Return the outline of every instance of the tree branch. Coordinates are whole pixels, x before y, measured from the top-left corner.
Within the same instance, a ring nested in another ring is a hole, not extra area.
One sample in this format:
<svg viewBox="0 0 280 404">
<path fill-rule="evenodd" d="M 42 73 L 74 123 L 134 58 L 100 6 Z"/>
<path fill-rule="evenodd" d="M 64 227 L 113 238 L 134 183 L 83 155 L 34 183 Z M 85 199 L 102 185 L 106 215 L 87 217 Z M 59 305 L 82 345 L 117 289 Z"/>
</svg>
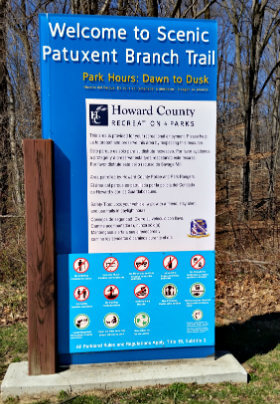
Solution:
<svg viewBox="0 0 280 404">
<path fill-rule="evenodd" d="M 198 18 L 208 10 L 217 0 L 213 0 L 211 1 L 200 11 L 196 14 L 195 18 Z"/>
<path fill-rule="evenodd" d="M 255 103 L 257 103 L 260 98 L 261 97 L 264 90 L 266 86 L 270 80 L 272 76 L 275 71 L 280 65 L 280 59 L 275 65 L 267 77 L 259 93 L 255 98 Z"/>
<path fill-rule="evenodd" d="M 111 0 L 105 0 L 104 4 L 99 13 L 100 15 L 104 15 L 108 12 L 108 8 L 109 10 Z"/>
<path fill-rule="evenodd" d="M 197 2 L 197 0 L 194 0 L 193 2 L 188 8 L 183 15 L 183 18 L 186 18 L 187 15 L 196 4 Z"/>
<path fill-rule="evenodd" d="M 177 1 L 173 10 L 171 14 L 171 18 L 174 18 L 176 15 L 182 3 L 182 0 L 177 0 Z"/>
</svg>

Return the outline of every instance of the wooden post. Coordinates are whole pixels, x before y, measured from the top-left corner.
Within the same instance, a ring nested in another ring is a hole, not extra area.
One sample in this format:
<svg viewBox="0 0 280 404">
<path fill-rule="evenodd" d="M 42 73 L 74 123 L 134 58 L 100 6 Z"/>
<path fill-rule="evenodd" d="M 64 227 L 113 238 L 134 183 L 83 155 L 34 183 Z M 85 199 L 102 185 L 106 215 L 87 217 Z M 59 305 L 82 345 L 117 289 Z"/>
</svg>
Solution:
<svg viewBox="0 0 280 404">
<path fill-rule="evenodd" d="M 55 315 L 55 268 L 54 235 L 53 191 L 52 144 L 52 140 L 39 140 L 27 139 L 23 141 L 24 155 L 26 210 L 27 257 L 28 312 L 28 338 L 29 348 L 28 355 L 30 375 L 49 374 L 55 373 L 56 367 L 56 338 Z"/>
</svg>

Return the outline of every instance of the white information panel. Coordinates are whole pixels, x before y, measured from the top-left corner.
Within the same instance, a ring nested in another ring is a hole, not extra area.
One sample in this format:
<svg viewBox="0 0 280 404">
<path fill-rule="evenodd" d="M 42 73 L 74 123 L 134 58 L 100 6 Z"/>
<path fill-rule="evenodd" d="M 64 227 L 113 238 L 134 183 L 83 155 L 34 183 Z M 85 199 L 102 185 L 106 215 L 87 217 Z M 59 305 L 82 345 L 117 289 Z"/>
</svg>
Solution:
<svg viewBox="0 0 280 404">
<path fill-rule="evenodd" d="M 207 101 L 126 100 L 86 99 L 87 121 L 87 160 L 89 253 L 151 251 L 179 251 L 214 250 L 215 220 L 215 149 L 216 127 L 216 101 Z"/>
</svg>

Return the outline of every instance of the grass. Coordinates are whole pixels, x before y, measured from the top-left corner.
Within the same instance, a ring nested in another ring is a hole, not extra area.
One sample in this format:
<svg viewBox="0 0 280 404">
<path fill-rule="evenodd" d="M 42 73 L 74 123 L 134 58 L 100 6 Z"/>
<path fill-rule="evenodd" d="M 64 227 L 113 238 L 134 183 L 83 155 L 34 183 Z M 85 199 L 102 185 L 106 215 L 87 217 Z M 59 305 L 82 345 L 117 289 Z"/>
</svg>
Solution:
<svg viewBox="0 0 280 404">
<path fill-rule="evenodd" d="M 14 398 L 6 399 L 6 404 L 24 403 L 43 404 L 60 403 L 83 404 L 177 404 L 188 403 L 192 404 L 235 403 L 249 404 L 280 403 L 280 315 L 275 313 L 254 317 L 241 324 L 232 324 L 225 326 L 217 327 L 217 347 L 221 349 L 228 349 L 243 363 L 250 376 L 248 385 L 225 383 L 214 385 L 203 385 L 176 383 L 169 386 L 161 386 L 114 391 L 96 392 L 80 395 L 72 395 L 62 391 L 56 397 L 27 399 L 21 400 Z M 26 341 L 27 330 L 25 324 L 19 323 L 13 325 L 0 328 L 0 365 L 2 378 L 8 362 L 26 359 L 27 346 Z"/>
<path fill-rule="evenodd" d="M 7 367 L 10 362 L 16 362 L 27 359 L 27 328 L 25 323 L 18 323 L 8 326 L 0 327 L 0 380 L 4 377 Z"/>
</svg>

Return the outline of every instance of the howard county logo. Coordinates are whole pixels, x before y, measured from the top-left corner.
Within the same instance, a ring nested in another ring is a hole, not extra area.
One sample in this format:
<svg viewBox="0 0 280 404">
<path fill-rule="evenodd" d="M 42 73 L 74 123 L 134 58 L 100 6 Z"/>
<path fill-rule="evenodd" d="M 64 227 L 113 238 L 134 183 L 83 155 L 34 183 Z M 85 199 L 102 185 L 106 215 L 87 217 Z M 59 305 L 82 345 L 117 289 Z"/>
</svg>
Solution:
<svg viewBox="0 0 280 404">
<path fill-rule="evenodd" d="M 108 105 L 104 104 L 90 104 L 89 107 L 89 121 L 91 126 L 108 126 Z"/>
</svg>

